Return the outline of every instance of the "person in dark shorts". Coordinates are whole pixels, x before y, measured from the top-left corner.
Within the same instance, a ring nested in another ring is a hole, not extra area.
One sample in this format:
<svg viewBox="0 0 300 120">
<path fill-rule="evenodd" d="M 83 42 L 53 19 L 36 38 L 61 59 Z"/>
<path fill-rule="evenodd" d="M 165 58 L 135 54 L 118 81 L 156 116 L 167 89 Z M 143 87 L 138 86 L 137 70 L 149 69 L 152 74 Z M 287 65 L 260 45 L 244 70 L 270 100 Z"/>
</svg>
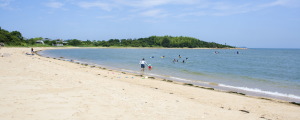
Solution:
<svg viewBox="0 0 300 120">
<path fill-rule="evenodd" d="M 144 71 L 145 67 L 146 64 L 147 66 L 147 63 L 144 58 L 140 61 L 141 67 L 141 71 Z"/>
</svg>

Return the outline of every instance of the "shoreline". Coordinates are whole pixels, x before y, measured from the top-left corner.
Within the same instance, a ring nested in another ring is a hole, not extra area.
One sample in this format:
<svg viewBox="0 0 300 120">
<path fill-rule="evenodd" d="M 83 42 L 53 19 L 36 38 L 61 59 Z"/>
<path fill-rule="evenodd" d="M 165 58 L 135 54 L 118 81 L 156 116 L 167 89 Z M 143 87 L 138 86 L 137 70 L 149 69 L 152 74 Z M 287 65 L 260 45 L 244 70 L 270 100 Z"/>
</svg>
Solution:
<svg viewBox="0 0 300 120">
<path fill-rule="evenodd" d="M 232 88 L 221 86 L 217 83 L 205 82 L 206 81 L 198 82 L 188 81 L 184 82 L 184 80 L 177 80 L 171 76 L 167 77 L 166 77 L 159 75 L 153 75 L 145 73 L 146 74 L 137 71 L 133 71 L 125 69 L 119 68 L 114 68 L 109 66 L 97 65 L 87 63 L 83 62 L 78 62 L 72 61 L 74 62 L 69 61 L 69 62 L 86 66 L 94 67 L 98 67 L 98 68 L 121 73 L 131 74 L 131 75 L 143 77 L 143 79 L 148 79 L 146 78 L 154 79 L 167 82 L 185 85 L 191 86 L 204 89 L 213 90 L 215 91 L 227 93 L 241 95 L 247 97 L 269 100 L 279 102 L 283 102 L 292 104 L 300 106 L 300 102 L 296 101 L 288 101 L 291 100 L 295 100 L 295 98 L 286 98 L 269 94 L 261 93 L 256 93 L 252 91 L 248 91 L 240 89 Z M 130 48 L 122 48 L 117 47 L 112 49 L 153 49 L 151 48 L 134 48 L 136 47 Z M 61 61 L 66 61 L 66 59 L 62 58 L 53 58 L 51 59 L 63 60 Z M 99 49 L 108 49 L 111 47 L 101 47 Z M 76 47 L 74 48 L 72 47 L 68 49 L 81 49 Z M 199 48 L 202 49 L 216 49 L 214 48 Z M 160 48 L 163 49 L 173 49 L 171 48 Z M 184 49 L 194 49 L 192 48 L 181 48 Z M 40 55 L 37 52 L 37 54 L 42 57 L 46 57 L 41 55 Z M 245 49 L 243 48 L 237 48 L 238 49 Z M 224 48 L 226 49 L 228 49 L 229 48 Z M 219 48 L 222 49 L 224 49 L 223 48 Z M 235 48 L 233 48 L 233 49 L 237 49 Z"/>
<path fill-rule="evenodd" d="M 52 105 L 56 106 L 70 112 L 59 113 L 69 117 L 69 119 L 83 117 L 87 119 L 99 112 L 102 116 L 96 117 L 92 119 L 106 118 L 110 119 L 115 118 L 125 119 L 128 118 L 149 119 L 149 115 L 158 119 L 166 118 L 170 119 L 174 118 L 181 119 L 204 119 L 202 118 L 213 119 L 294 119 L 299 119 L 300 107 L 288 102 L 274 99 L 251 97 L 235 93 L 229 93 L 211 89 L 186 83 L 181 83 L 164 79 L 139 76 L 134 74 L 90 66 L 73 63 L 61 60 L 43 57 L 35 55 L 29 56 L 24 54 L 31 48 L 2 48 L 0 52 L 6 52 L 11 55 L 0 58 L 1 62 L 0 84 L 1 88 L 1 109 L 0 116 L 3 118 L 8 118 L 15 115 L 15 119 L 22 118 L 46 118 L 51 119 L 46 115 L 42 115 L 45 111 L 37 111 L 43 109 L 48 112 L 53 113 L 60 111 L 59 109 L 47 109 Z M 31 116 L 23 115 L 22 110 L 16 110 L 19 108 L 31 109 L 25 113 L 31 114 Z M 39 106 L 28 107 L 36 102 L 39 103 L 45 103 L 46 107 Z M 44 99 L 46 94 L 47 99 L 58 101 L 53 103 Z M 9 106 L 17 111 L 8 112 Z M 77 114 L 79 109 L 85 116 Z M 38 50 L 44 50 L 48 48 L 34 48 Z M 94 108 L 95 104 L 103 109 Z M 68 108 L 75 107 L 74 111 Z M 73 101 L 78 101 L 76 106 Z M 33 108 L 38 113 L 33 113 Z M 83 109 L 89 109 L 83 113 Z M 34 72 L 39 74 L 30 75 Z M 60 48 L 49 48 L 51 49 L 62 49 Z M 32 94 L 34 97 L 26 96 Z M 25 89 L 26 93 L 21 94 Z M 70 98 L 65 99 L 64 95 Z M 13 99 L 18 96 L 20 99 Z M 61 106 L 66 103 L 68 106 Z M 17 83 L 18 88 L 13 83 Z M 24 103 L 22 104 L 13 104 L 15 103 Z M 135 114 L 136 110 L 140 112 Z M 3 114 L 7 112 L 12 114 Z M 154 111 L 162 111 L 160 113 Z M 119 116 L 121 112 L 123 116 Z"/>
<path fill-rule="evenodd" d="M 292 94 L 281 93 L 279 92 L 264 91 L 260 89 L 256 88 L 239 87 L 216 83 L 189 79 L 184 78 L 180 78 L 172 76 L 168 76 L 164 75 L 144 72 L 129 70 L 130 69 L 116 68 L 111 66 L 105 65 L 94 64 L 80 61 L 73 61 L 73 63 L 81 64 L 82 65 L 98 67 L 102 68 L 106 68 L 112 70 L 114 70 L 120 72 L 124 72 L 129 73 L 135 75 L 145 75 L 142 77 L 146 77 L 157 78 L 161 80 L 165 79 L 165 80 L 178 82 L 182 84 L 189 84 L 193 86 L 205 87 L 206 88 L 211 89 L 215 89 L 215 90 L 224 92 L 229 93 L 238 93 L 238 94 L 247 96 L 252 97 L 268 99 L 272 99 L 284 101 L 292 103 L 300 103 L 300 99 L 296 96 Z M 70 60 L 62 57 L 57 57 L 53 59 L 56 59 L 66 61 Z M 105 48 L 94 48 L 97 49 L 107 49 Z M 69 48 L 72 49 L 81 49 L 79 48 Z M 114 48 L 117 49 L 124 49 L 122 48 Z M 40 55 L 44 58 L 45 56 Z M 134 48 L 137 49 L 139 48 Z"/>
</svg>

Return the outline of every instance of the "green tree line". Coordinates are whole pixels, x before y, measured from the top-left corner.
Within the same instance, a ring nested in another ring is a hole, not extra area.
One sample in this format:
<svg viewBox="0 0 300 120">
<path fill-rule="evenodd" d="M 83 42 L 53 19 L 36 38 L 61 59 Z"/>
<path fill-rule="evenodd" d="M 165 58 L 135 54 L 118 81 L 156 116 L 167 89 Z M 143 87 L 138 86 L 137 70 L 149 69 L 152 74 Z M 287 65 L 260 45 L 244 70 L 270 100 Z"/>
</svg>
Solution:
<svg viewBox="0 0 300 120">
<path fill-rule="evenodd" d="M 7 45 L 14 45 L 21 46 L 26 44 L 26 42 L 23 37 L 21 33 L 18 31 L 14 31 L 10 32 L 6 30 L 5 30 L 0 27 L 0 43 L 5 43 Z"/>
<path fill-rule="evenodd" d="M 105 41 L 107 40 L 92 40 L 94 41 L 88 40 L 84 41 L 76 39 L 73 39 L 67 40 L 65 44 L 72 46 L 101 47 L 112 47 L 110 46 L 119 47 L 156 47 L 177 48 L 182 48 L 186 47 L 191 48 L 233 48 L 233 46 L 226 45 L 220 44 L 213 42 L 208 42 L 197 39 L 196 38 L 180 36 L 176 37 L 170 36 L 151 36 L 146 38 L 130 39 L 112 39 Z M 0 28 L 0 42 L 7 44 L 5 45 L 20 46 L 31 46 L 36 45 L 38 40 L 45 40 L 43 41 L 45 45 L 46 46 L 50 46 L 53 44 L 61 43 L 62 45 L 62 41 L 56 40 L 45 39 L 41 37 L 33 38 L 29 39 L 25 39 L 19 31 L 14 31 L 10 32 L 6 30 Z"/>
<path fill-rule="evenodd" d="M 235 48 L 232 46 L 220 44 L 213 42 L 208 42 L 197 39 L 196 38 L 179 36 L 180 37 L 166 36 L 151 36 L 146 38 L 130 39 L 111 39 L 107 41 L 104 40 L 100 41 L 95 41 L 97 40 L 92 41 L 88 40 L 86 41 L 82 41 L 75 39 L 67 41 L 69 45 L 76 46 L 99 46 L 108 47 L 112 46 L 119 47 L 158 47 L 177 48 L 182 48 L 186 47 L 191 48 Z"/>
</svg>

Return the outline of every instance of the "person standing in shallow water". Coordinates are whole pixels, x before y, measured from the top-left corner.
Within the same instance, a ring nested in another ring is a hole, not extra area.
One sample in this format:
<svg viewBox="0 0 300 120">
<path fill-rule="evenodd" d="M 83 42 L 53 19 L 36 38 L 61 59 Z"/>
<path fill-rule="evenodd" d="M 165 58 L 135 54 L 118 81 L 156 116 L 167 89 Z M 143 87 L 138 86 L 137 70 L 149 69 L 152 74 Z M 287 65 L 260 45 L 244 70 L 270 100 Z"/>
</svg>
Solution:
<svg viewBox="0 0 300 120">
<path fill-rule="evenodd" d="M 146 64 L 147 66 L 147 63 L 144 58 L 140 61 L 141 67 L 141 71 L 144 71 L 145 67 Z"/>
<path fill-rule="evenodd" d="M 151 71 L 152 69 L 152 68 L 151 64 L 148 64 L 148 70 Z"/>
</svg>

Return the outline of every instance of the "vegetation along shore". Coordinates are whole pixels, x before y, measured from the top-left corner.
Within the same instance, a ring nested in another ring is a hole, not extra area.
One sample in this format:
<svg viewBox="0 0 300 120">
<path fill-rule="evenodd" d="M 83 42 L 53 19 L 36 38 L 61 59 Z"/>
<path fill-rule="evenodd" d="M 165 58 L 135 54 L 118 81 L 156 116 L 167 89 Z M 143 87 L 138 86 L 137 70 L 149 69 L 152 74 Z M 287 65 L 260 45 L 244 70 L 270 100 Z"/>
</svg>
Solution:
<svg viewBox="0 0 300 120">
<path fill-rule="evenodd" d="M 23 37 L 21 32 L 17 31 L 12 31 L 10 32 L 0 27 L 0 43 L 1 43 L 7 46 L 15 46 L 34 47 L 38 47 L 61 46 L 65 46 L 88 47 L 135 47 L 168 48 L 236 48 L 236 47 L 228 45 L 221 44 L 213 42 L 208 42 L 194 38 L 190 37 L 179 36 L 175 37 L 171 36 L 152 36 L 144 38 L 117 39 L 101 40 L 88 40 L 84 41 L 76 39 L 70 39 L 66 40 L 58 39 L 52 39 L 40 37 L 27 39 Z"/>
</svg>

